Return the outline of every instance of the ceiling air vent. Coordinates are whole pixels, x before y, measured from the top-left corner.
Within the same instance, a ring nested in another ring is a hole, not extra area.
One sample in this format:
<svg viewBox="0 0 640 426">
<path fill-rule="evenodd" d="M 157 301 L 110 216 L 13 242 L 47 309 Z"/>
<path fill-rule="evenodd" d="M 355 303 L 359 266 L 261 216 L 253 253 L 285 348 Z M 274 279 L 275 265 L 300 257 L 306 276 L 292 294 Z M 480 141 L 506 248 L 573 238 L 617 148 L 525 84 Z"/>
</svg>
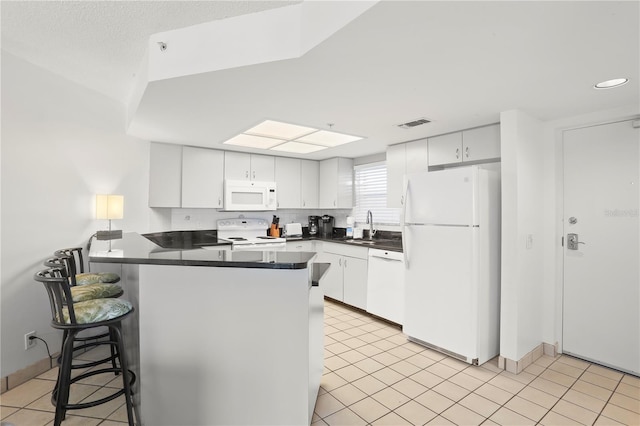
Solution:
<svg viewBox="0 0 640 426">
<path fill-rule="evenodd" d="M 408 129 L 425 124 L 430 122 L 431 121 L 424 118 L 420 118 L 415 120 L 398 125 L 398 127 L 405 128 L 403 129 Z"/>
</svg>

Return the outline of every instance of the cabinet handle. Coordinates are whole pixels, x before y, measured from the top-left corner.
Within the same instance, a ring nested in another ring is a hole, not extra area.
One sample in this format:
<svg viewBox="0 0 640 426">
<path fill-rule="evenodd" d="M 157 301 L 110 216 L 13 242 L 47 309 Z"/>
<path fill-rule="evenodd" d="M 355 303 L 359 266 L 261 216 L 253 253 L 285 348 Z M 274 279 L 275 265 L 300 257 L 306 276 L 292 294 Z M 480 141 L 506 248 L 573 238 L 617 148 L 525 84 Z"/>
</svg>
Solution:
<svg viewBox="0 0 640 426">
<path fill-rule="evenodd" d="M 342 258 L 339 258 L 339 266 L 342 266 Z"/>
<path fill-rule="evenodd" d="M 306 206 L 306 202 L 303 200 L 302 206 L 304 206 L 302 207 Z"/>
<path fill-rule="evenodd" d="M 253 171 L 252 176 L 254 180 L 256 176 L 255 175 L 255 171 Z"/>
<path fill-rule="evenodd" d="M 460 159 L 459 158 L 460 149 L 458 147 L 456 150 L 456 159 Z"/>
<path fill-rule="evenodd" d="M 334 200 L 333 202 L 334 208 L 336 205 L 336 200 Z"/>
<path fill-rule="evenodd" d="M 221 198 L 219 198 L 218 200 L 218 204 L 220 207 L 221 203 Z"/>
<path fill-rule="evenodd" d="M 245 177 L 248 178 L 249 178 L 249 171 L 246 171 L 245 173 Z"/>
<path fill-rule="evenodd" d="M 344 262 L 344 266 L 346 269 L 347 265 L 347 259 L 345 259 Z"/>
<path fill-rule="evenodd" d="M 465 147 L 465 154 L 466 158 L 469 158 L 469 147 Z"/>
<path fill-rule="evenodd" d="M 401 205 L 405 204 L 404 203 L 404 195 L 402 195 L 401 198 Z"/>
</svg>

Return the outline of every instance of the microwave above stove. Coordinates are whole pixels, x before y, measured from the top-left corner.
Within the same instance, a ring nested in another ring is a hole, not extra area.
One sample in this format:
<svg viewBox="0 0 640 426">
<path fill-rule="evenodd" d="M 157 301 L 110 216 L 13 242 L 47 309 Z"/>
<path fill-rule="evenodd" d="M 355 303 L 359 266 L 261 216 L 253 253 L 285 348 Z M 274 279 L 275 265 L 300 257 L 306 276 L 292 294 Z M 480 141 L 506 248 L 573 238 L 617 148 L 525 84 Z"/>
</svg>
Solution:
<svg viewBox="0 0 640 426">
<path fill-rule="evenodd" d="M 277 209 L 276 182 L 271 182 L 232 180 L 225 180 L 224 185 L 224 210 L 231 211 L 264 211 Z"/>
</svg>

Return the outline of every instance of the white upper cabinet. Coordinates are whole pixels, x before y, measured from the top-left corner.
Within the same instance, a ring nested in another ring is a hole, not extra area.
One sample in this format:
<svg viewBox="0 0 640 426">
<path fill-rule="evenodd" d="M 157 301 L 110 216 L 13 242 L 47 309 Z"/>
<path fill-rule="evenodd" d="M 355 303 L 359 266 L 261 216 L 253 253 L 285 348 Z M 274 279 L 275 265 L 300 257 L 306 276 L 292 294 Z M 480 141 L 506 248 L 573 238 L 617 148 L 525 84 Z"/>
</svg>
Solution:
<svg viewBox="0 0 640 426">
<path fill-rule="evenodd" d="M 387 179 L 387 207 L 402 207 L 403 203 L 404 177 L 409 174 L 428 170 L 427 151 L 427 141 L 424 139 L 396 145 L 388 146 L 386 153 Z"/>
<path fill-rule="evenodd" d="M 320 186 L 319 195 L 319 208 L 353 208 L 353 160 L 345 158 L 334 158 L 320 161 L 320 175 L 319 182 Z"/>
<path fill-rule="evenodd" d="M 251 154 L 251 180 L 258 181 L 272 182 L 275 181 L 275 157 L 266 155 Z"/>
<path fill-rule="evenodd" d="M 182 152 L 182 208 L 222 208 L 224 171 L 224 151 L 215 150 L 185 146 Z"/>
<path fill-rule="evenodd" d="M 150 145 L 150 163 L 149 186 L 149 207 L 181 207 L 182 167 L 182 145 L 176 145 L 152 142 Z"/>
<path fill-rule="evenodd" d="M 500 158 L 501 154 L 500 149 L 500 127 L 498 124 L 462 131 L 463 145 L 463 161 L 472 161 L 494 159 Z"/>
<path fill-rule="evenodd" d="M 405 155 L 406 149 L 405 144 L 400 144 L 396 145 L 387 146 L 386 153 L 387 181 L 387 207 L 401 207 L 403 192 L 403 179 L 406 169 L 406 160 Z"/>
<path fill-rule="evenodd" d="M 318 208 L 319 204 L 319 162 L 312 160 L 301 160 L 301 197 L 302 203 L 300 207 L 305 208 Z"/>
<path fill-rule="evenodd" d="M 266 181 L 271 182 L 275 181 L 275 161 L 273 156 L 243 153 L 240 152 L 226 151 L 224 157 L 224 178 L 230 180 L 243 180 Z"/>
<path fill-rule="evenodd" d="M 302 193 L 301 186 L 301 159 L 281 157 L 275 157 L 275 179 L 277 190 L 277 204 L 278 208 L 301 208 L 301 197 Z"/>
<path fill-rule="evenodd" d="M 465 162 L 493 160 L 500 158 L 500 128 L 499 124 L 492 125 L 434 137 L 428 139 L 428 161 L 429 166 L 433 166 Z"/>
<path fill-rule="evenodd" d="M 462 161 L 462 132 L 453 133 L 429 138 L 428 139 L 429 166 L 447 164 L 458 163 Z"/>
<path fill-rule="evenodd" d="M 428 160 L 427 139 L 423 139 L 405 143 L 406 153 L 405 151 L 406 165 L 406 170 L 405 174 L 410 174 L 429 170 L 428 169 Z"/>
</svg>

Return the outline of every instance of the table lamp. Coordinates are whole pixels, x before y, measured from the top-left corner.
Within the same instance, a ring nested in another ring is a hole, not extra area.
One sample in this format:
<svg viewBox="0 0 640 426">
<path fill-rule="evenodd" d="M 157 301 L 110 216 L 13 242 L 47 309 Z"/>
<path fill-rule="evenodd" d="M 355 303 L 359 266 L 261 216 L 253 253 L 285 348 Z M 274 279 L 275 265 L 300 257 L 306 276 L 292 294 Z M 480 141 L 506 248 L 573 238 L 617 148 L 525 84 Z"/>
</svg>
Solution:
<svg viewBox="0 0 640 426">
<path fill-rule="evenodd" d="M 96 219 L 107 219 L 109 222 L 109 231 L 98 231 L 95 237 L 99 240 L 109 240 L 109 252 L 111 250 L 111 242 L 110 240 L 122 238 L 122 230 L 111 230 L 111 221 L 114 219 L 123 219 L 123 195 L 96 195 Z"/>
</svg>

